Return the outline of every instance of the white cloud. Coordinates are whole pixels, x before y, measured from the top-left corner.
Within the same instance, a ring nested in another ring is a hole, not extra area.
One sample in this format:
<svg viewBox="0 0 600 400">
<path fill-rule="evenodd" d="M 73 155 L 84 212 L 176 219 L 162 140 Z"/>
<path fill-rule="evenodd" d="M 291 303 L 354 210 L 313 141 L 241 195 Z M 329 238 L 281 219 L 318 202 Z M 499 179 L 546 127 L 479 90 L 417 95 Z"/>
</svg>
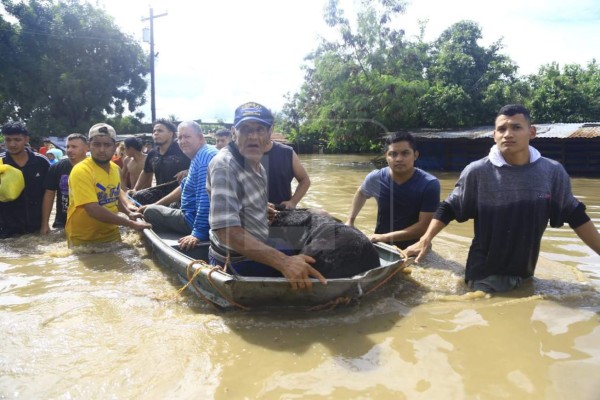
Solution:
<svg viewBox="0 0 600 400">
<path fill-rule="evenodd" d="M 255 0 L 251 2 L 231 0 L 192 2 L 184 0 L 154 0 L 152 4 L 155 14 L 168 12 L 167 16 L 155 19 L 155 51 L 159 53 L 156 63 L 156 84 L 157 116 L 173 115 L 183 119 L 200 118 L 208 122 L 219 118 L 230 121 L 236 106 L 248 100 L 257 101 L 279 111 L 284 103 L 283 94 L 298 90 L 303 80 L 302 64 L 305 56 L 317 46 L 317 34 L 326 35 L 327 29 L 323 21 L 324 0 Z M 477 0 L 413 0 L 400 22 L 409 37 L 418 35 L 417 19 L 429 19 L 425 40 L 435 39 L 452 24 L 465 19 L 476 21 L 482 28 L 483 46 L 502 38 L 505 46 L 503 51 L 517 63 L 521 74 L 535 73 L 541 65 L 551 62 L 587 64 L 597 53 L 596 37 L 600 37 L 600 7 L 595 0 L 578 0 L 568 3 L 556 0 L 507 0 L 494 4 Z M 141 41 L 142 28 L 149 24 L 140 20 L 149 14 L 148 1 L 99 0 L 122 28 Z M 341 5 L 351 9 L 353 0 L 348 0 Z M 149 105 L 143 110 L 150 119 Z"/>
</svg>

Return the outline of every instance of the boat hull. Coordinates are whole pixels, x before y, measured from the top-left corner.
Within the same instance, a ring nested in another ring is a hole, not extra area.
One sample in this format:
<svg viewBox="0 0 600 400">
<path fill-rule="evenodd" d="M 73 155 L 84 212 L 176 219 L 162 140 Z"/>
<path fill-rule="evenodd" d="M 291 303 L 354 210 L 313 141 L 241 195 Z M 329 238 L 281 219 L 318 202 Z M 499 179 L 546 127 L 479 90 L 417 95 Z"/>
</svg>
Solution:
<svg viewBox="0 0 600 400">
<path fill-rule="evenodd" d="M 379 243 L 374 244 L 380 256 L 380 266 L 350 278 L 329 279 L 326 285 L 314 280 L 311 290 L 292 290 L 288 281 L 284 278 L 235 276 L 207 265 L 209 242 L 203 242 L 191 252 L 186 253 L 179 251 L 175 236 L 168 234 L 159 234 L 146 228 L 144 235 L 155 259 L 162 265 L 171 269 L 179 275 L 183 282 L 189 283 L 188 287 L 200 297 L 220 308 L 259 309 L 282 308 L 305 310 L 330 308 L 340 304 L 350 304 L 382 286 L 402 269 L 412 262 L 410 258 L 406 260 L 396 251 L 395 247 Z"/>
</svg>

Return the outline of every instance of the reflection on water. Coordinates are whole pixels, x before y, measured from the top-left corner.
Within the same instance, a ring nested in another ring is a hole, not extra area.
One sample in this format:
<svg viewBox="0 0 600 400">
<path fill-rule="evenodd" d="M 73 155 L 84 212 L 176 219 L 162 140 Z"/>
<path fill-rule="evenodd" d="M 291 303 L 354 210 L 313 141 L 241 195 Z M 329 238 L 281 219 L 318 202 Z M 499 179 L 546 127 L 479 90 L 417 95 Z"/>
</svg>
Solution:
<svg viewBox="0 0 600 400">
<path fill-rule="evenodd" d="M 326 313 L 218 313 L 188 292 L 176 295 L 181 284 L 173 273 L 156 265 L 146 253 L 136 234 L 126 232 L 124 244 L 92 247 L 74 254 L 68 250 L 59 231 L 44 239 L 34 235 L 0 242 L 0 398 L 411 398 L 487 398 L 600 399 L 600 294 L 589 278 L 600 280 L 600 259 L 580 243 L 569 228 L 549 229 L 544 237 L 542 254 L 535 281 L 506 296 L 470 297 L 463 282 L 464 261 L 471 236 L 471 224 L 452 224 L 434 242 L 434 254 L 391 287 L 354 307 Z M 372 167 L 365 156 L 301 156 L 314 183 L 301 206 L 323 208 L 345 220 L 353 194 Z M 597 226 L 600 220 L 600 198 L 597 179 L 573 179 L 573 190 L 585 203 Z M 368 201 L 356 222 L 366 233 L 373 230 L 376 212 L 374 201 Z M 442 183 L 442 197 L 450 192 L 458 174 L 436 173 Z"/>
</svg>

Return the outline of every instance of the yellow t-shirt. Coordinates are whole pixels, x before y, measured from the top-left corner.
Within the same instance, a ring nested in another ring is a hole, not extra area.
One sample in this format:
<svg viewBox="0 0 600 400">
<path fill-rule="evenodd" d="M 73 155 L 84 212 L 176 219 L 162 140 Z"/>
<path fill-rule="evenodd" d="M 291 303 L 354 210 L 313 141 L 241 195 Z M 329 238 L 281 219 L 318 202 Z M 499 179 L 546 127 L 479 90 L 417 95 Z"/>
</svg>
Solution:
<svg viewBox="0 0 600 400">
<path fill-rule="evenodd" d="M 120 173 L 119 168 L 115 163 L 110 162 L 110 173 L 108 173 L 94 162 L 91 156 L 74 166 L 69 177 L 69 203 L 65 231 L 69 246 L 91 243 L 99 243 L 121 241 L 118 225 L 102 223 L 88 214 L 83 206 L 90 203 L 97 203 L 114 213 L 118 212 L 118 203 L 120 188 Z"/>
</svg>

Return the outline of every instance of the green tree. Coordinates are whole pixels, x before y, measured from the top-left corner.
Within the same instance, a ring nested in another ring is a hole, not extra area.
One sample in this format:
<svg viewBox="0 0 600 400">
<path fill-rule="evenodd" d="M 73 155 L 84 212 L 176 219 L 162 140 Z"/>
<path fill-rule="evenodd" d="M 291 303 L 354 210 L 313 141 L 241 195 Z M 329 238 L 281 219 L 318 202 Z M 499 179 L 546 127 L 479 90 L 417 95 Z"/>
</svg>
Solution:
<svg viewBox="0 0 600 400">
<path fill-rule="evenodd" d="M 528 104 L 532 111 L 532 116 L 536 121 L 545 123 L 566 122 L 576 122 L 597 121 L 600 117 L 600 68 L 594 59 L 585 68 L 576 64 L 568 64 L 561 69 L 558 63 L 552 63 L 541 67 L 538 73 L 527 77 L 532 89 L 532 94 Z"/>
<path fill-rule="evenodd" d="M 0 72 L 3 82 L 0 86 L 0 97 L 4 106 L 0 110 L 2 119 L 15 118 L 26 120 L 31 131 L 46 135 L 51 134 L 61 136 L 74 131 L 86 131 L 90 125 L 111 116 L 119 117 L 126 111 L 135 112 L 145 101 L 144 95 L 147 85 L 143 77 L 148 73 L 148 60 L 138 43 L 131 37 L 121 32 L 113 19 L 102 10 L 86 2 L 82 3 L 76 0 L 31 0 L 24 2 L 0 0 L 6 11 L 16 22 L 10 23 L 0 15 L 0 34 L 3 40 L 3 62 L 0 66 Z"/>
<path fill-rule="evenodd" d="M 120 115 L 110 118 L 105 119 L 107 123 L 114 127 L 114 128 L 118 134 L 145 133 L 144 124 L 140 119 L 144 116 L 139 113 L 136 115 L 128 115 L 124 116 Z"/>
<path fill-rule="evenodd" d="M 419 107 L 425 123 L 430 126 L 441 128 L 452 128 L 473 126 L 487 124 L 501 105 L 519 100 L 526 85 L 520 84 L 516 75 L 517 67 L 508 57 L 499 53 L 503 46 L 500 40 L 487 47 L 479 46 L 478 41 L 482 38 L 480 25 L 472 21 L 461 21 L 448 28 L 432 43 L 427 64 L 426 77 L 430 85 L 428 92 L 419 100 Z"/>
<path fill-rule="evenodd" d="M 337 39 L 330 41 L 323 40 L 314 52 L 306 57 L 305 82 L 298 94 L 289 97 L 284 110 L 285 128 L 291 130 L 296 140 L 326 141 L 330 151 L 367 151 L 375 149 L 382 134 L 399 127 L 415 126 L 417 122 L 417 97 L 426 90 L 422 81 L 424 48 L 413 45 L 405 40 L 403 30 L 393 28 L 395 15 L 404 12 L 406 2 L 393 0 L 361 1 L 354 25 L 347 19 L 337 0 L 330 0 L 325 10 L 325 22 L 337 32 Z"/>
<path fill-rule="evenodd" d="M 354 24 L 347 18 L 336 0 L 330 0 L 325 10 L 325 20 L 338 34 L 337 40 L 322 41 L 314 52 L 306 56 L 305 81 L 299 92 L 289 96 L 283 112 L 284 128 L 298 141 L 325 140 L 330 151 L 368 151 L 378 148 L 383 134 L 400 129 L 411 129 L 427 126 L 439 128 L 457 128 L 488 123 L 501 105 L 523 99 L 528 93 L 528 85 L 516 77 L 516 66 L 509 58 L 498 53 L 502 48 L 501 40 L 486 48 L 479 45 L 482 29 L 473 21 L 463 21 L 450 27 L 435 41 L 428 43 L 423 40 L 427 21 L 420 21 L 420 34 L 410 41 L 394 21 L 395 16 L 405 10 L 404 1 L 360 1 Z"/>
</svg>

